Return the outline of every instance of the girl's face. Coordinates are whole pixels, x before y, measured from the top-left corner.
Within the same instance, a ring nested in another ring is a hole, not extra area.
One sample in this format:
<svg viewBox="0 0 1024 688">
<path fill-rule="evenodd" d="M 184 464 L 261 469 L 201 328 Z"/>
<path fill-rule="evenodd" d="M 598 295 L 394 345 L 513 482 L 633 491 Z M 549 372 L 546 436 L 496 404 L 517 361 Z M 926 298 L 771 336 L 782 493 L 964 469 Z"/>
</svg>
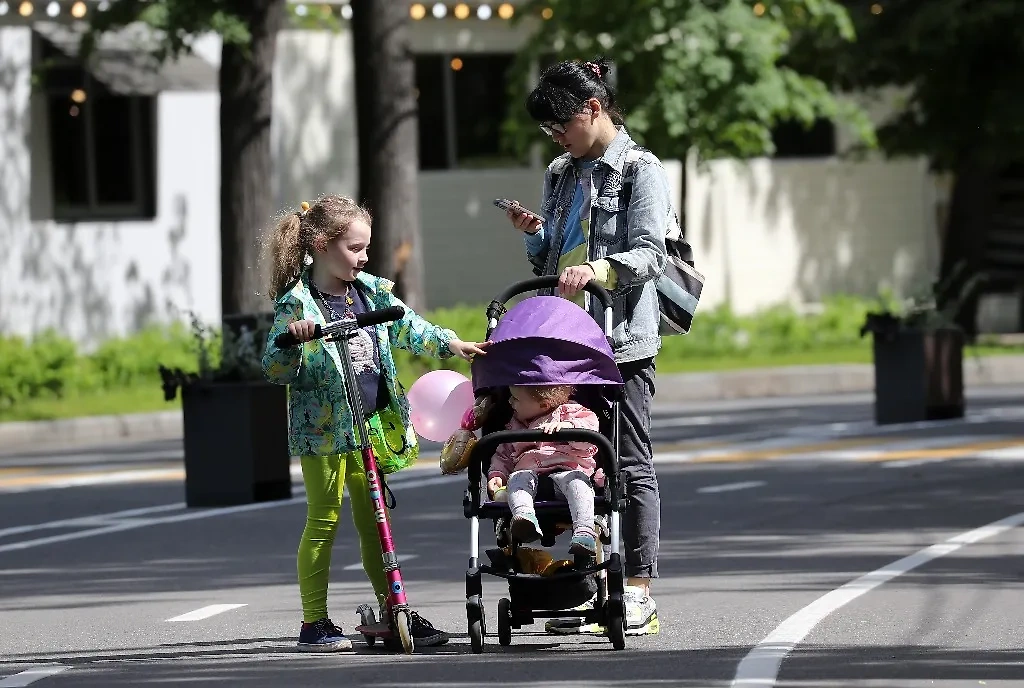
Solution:
<svg viewBox="0 0 1024 688">
<path fill-rule="evenodd" d="M 327 242 L 325 249 L 318 258 L 326 261 L 332 275 L 337 278 L 349 282 L 353 281 L 366 265 L 368 259 L 367 254 L 371 237 L 371 227 L 361 220 L 353 220 L 348 226 L 347 231 Z"/>
<path fill-rule="evenodd" d="M 526 421 L 534 419 L 551 411 L 550 404 L 537 398 L 527 388 L 513 385 L 510 389 L 510 404 L 517 419 L 521 421 Z"/>
<path fill-rule="evenodd" d="M 591 99 L 583 105 L 582 111 L 576 114 L 566 122 L 546 122 L 540 125 L 541 129 L 574 158 L 581 158 L 587 156 L 597 141 L 600 132 L 599 125 L 599 119 L 603 113 L 600 103 L 597 99 Z"/>
</svg>

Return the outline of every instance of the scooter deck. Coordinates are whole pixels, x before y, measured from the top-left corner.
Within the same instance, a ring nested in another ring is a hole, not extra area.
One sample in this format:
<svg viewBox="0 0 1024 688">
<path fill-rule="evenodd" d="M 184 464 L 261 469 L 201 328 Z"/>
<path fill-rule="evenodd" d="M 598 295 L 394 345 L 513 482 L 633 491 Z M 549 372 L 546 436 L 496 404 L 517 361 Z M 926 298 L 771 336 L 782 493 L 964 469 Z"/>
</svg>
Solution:
<svg viewBox="0 0 1024 688">
<path fill-rule="evenodd" d="M 356 632 L 368 636 L 384 638 L 389 638 L 395 635 L 387 622 L 379 622 L 378 623 L 365 625 L 360 625 L 355 627 Z"/>
</svg>

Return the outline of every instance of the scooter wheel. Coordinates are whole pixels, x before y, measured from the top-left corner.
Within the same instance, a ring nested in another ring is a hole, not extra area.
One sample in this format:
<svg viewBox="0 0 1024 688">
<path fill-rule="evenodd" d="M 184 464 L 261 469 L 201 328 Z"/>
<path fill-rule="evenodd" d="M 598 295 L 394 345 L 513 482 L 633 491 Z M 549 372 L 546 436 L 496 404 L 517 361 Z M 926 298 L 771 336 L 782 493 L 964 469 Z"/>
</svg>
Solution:
<svg viewBox="0 0 1024 688">
<path fill-rule="evenodd" d="M 415 649 L 414 641 L 411 630 L 411 619 L 407 611 L 399 611 L 395 616 L 395 623 L 402 645 L 403 649 L 406 654 L 412 654 Z"/>
</svg>

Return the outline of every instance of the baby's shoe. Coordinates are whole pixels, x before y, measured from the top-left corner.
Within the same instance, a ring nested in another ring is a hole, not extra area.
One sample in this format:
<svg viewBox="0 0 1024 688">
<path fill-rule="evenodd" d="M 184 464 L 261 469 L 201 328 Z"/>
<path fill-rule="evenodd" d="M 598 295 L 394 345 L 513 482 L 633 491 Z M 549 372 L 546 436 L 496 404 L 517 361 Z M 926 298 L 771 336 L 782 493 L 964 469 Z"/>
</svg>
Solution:
<svg viewBox="0 0 1024 688">
<path fill-rule="evenodd" d="M 593 531 L 585 529 L 578 529 L 574 531 L 569 552 L 574 556 L 574 563 L 579 567 L 583 567 L 592 565 L 596 558 L 596 552 L 597 544 L 596 535 Z"/>
<path fill-rule="evenodd" d="M 535 512 L 527 512 L 522 514 L 514 515 L 512 519 L 510 530 L 514 539 L 522 543 L 527 543 L 535 541 L 541 538 L 543 534 L 536 516 Z"/>
</svg>

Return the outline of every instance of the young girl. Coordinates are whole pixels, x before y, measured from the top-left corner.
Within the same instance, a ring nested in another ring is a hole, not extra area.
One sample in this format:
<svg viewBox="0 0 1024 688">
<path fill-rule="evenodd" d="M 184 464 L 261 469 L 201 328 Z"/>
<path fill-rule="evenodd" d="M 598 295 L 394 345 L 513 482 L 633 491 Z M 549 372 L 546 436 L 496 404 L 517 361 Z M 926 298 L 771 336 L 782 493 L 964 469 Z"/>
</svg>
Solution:
<svg viewBox="0 0 1024 688">
<path fill-rule="evenodd" d="M 556 489 L 568 502 L 573 524 L 573 534 L 570 553 L 584 557 L 596 555 L 596 534 L 594 526 L 594 490 L 590 481 L 596 467 L 596 448 L 589 443 L 552 441 L 548 442 L 521 442 L 499 445 L 493 457 L 489 474 L 488 488 L 492 495 L 507 486 L 508 500 L 512 513 L 511 532 L 519 542 L 532 542 L 542 536 L 534 505 L 539 476 L 550 475 Z M 514 414 L 506 429 L 542 429 L 545 433 L 553 434 L 564 428 L 577 428 L 598 431 L 599 423 L 596 414 L 580 405 L 569 402 L 572 386 L 514 386 L 510 388 L 510 402 Z"/>
<path fill-rule="evenodd" d="M 370 214 L 350 198 L 329 195 L 281 218 L 268 243 L 273 267 L 269 293 L 275 301 L 275 323 L 269 335 L 263 361 L 265 377 L 271 382 L 290 385 L 290 447 L 292 455 L 299 455 L 307 498 L 307 520 L 298 548 L 297 565 L 303 617 L 298 643 L 300 650 L 323 651 L 350 649 L 353 645 L 327 615 L 327 595 L 332 550 L 345 483 L 349 486 L 352 516 L 359 539 L 363 566 L 381 605 L 386 602 L 387 586 L 376 524 L 360 453 L 356 450 L 352 412 L 345 403 L 345 388 L 336 344 L 313 339 L 314 326 L 363 312 L 399 305 L 406 309 L 402 319 L 386 325 L 367 327 L 351 340 L 351 351 L 373 448 L 384 473 L 406 467 L 415 461 L 418 451 L 406 398 L 397 376 L 390 346 L 398 346 L 419 354 L 443 358 L 455 355 L 465 358 L 484 353 L 483 345 L 463 342 L 451 331 L 432 325 L 409 309 L 392 293 L 393 282 L 363 272 L 371 237 Z M 449 637 L 412 611 L 412 634 L 418 647 L 445 643 Z M 283 331 L 289 331 L 304 345 L 281 350 L 273 342 Z"/>
<path fill-rule="evenodd" d="M 530 116 L 563 152 L 546 168 L 540 209 L 543 222 L 525 213 L 508 213 L 514 227 L 524 233 L 528 256 L 537 275 L 559 275 L 559 294 L 581 301 L 583 287 L 592 280 L 612 291 L 614 316 L 612 346 L 625 385 L 620 452 L 620 461 L 628 501 L 622 522 L 627 582 L 625 597 L 628 635 L 657 634 L 660 625 L 650 589 L 651 580 L 657 577 L 660 524 L 660 499 L 650 438 L 650 411 L 655 389 L 655 357 L 660 347 L 660 314 L 655 280 L 664 272 L 667 257 L 665 239 L 668 228 L 676 222 L 666 170 L 654 154 L 637 146 L 626 131 L 609 78 L 610 62 L 601 58 L 590 62 L 564 61 L 547 68 L 525 103 Z M 560 633 L 601 632 L 595 625 L 580 629 L 578 619 L 548 621 L 547 630 Z"/>
</svg>

